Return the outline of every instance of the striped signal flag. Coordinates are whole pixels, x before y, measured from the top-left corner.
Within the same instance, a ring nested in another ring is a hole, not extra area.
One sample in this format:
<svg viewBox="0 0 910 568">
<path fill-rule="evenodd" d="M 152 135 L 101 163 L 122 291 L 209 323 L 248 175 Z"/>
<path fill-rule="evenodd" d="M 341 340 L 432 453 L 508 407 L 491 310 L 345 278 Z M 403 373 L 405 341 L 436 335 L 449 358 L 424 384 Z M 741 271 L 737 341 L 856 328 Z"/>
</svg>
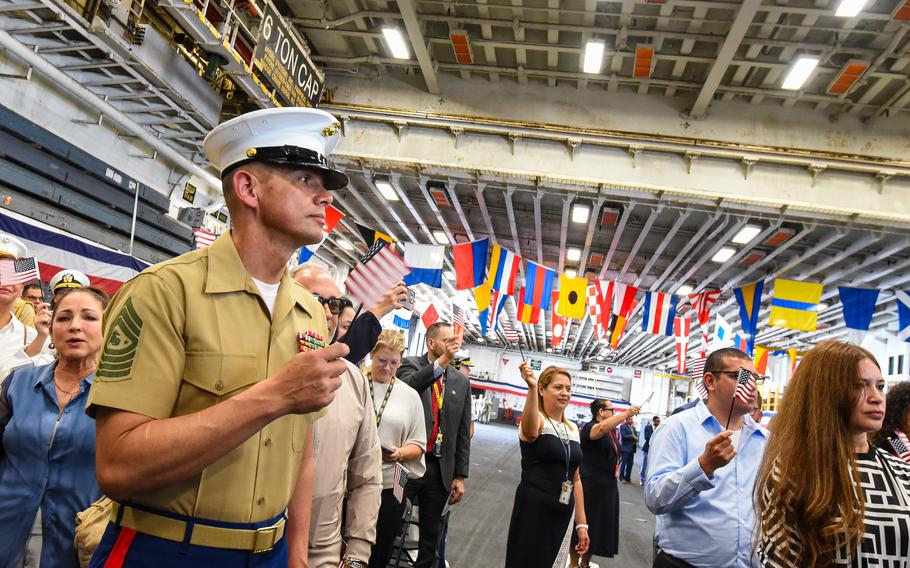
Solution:
<svg viewBox="0 0 910 568">
<path fill-rule="evenodd" d="M 519 268 L 521 257 L 497 244 L 493 246 L 493 251 L 490 264 L 489 279 L 491 283 L 491 289 L 502 293 L 508 296 L 512 295 L 514 292 L 515 281 Z"/>
<path fill-rule="evenodd" d="M 617 347 L 629 318 L 636 305 L 635 296 L 637 294 L 638 288 L 616 281 L 613 286 L 614 290 L 614 294 L 608 331 L 610 338 L 610 344 L 613 349 Z"/>
<path fill-rule="evenodd" d="M 517 302 L 517 310 L 516 314 L 520 322 L 528 324 L 538 324 L 541 310 L 540 308 L 525 303 L 525 289 L 523 286 L 519 291 Z"/>
<path fill-rule="evenodd" d="M 746 334 L 746 348 L 744 351 L 751 356 L 754 350 L 755 337 L 757 333 L 757 328 L 764 281 L 760 280 L 756 282 L 734 290 L 734 295 L 738 303 L 743 333 Z"/>
<path fill-rule="evenodd" d="M 644 308 L 642 319 L 642 330 L 652 334 L 668 336 L 673 334 L 673 324 L 679 297 L 675 295 L 659 292 L 646 292 Z"/>
</svg>

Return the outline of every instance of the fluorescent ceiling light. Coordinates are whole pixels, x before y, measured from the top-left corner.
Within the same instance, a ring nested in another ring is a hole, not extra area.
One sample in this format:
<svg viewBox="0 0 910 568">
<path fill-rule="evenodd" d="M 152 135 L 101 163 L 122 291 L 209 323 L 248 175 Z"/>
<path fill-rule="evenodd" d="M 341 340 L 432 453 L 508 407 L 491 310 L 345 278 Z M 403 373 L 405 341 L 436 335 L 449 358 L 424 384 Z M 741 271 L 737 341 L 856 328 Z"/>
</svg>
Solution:
<svg viewBox="0 0 910 568">
<path fill-rule="evenodd" d="M 732 242 L 736 244 L 745 244 L 749 242 L 760 233 L 762 227 L 755 225 L 747 224 L 733 237 Z"/>
<path fill-rule="evenodd" d="M 781 88 L 787 90 L 799 90 L 804 84 L 812 73 L 819 62 L 819 58 L 807 57 L 801 57 L 793 64 L 782 85 Z"/>
<path fill-rule="evenodd" d="M 864 7 L 868 0 L 842 0 L 839 5 L 835 13 L 835 16 L 849 18 L 857 16 Z"/>
<path fill-rule="evenodd" d="M 410 59 L 410 53 L 408 48 L 401 33 L 397 28 L 391 27 L 384 27 L 382 31 L 387 45 L 393 57 L 397 59 Z"/>
<path fill-rule="evenodd" d="M 354 246 L 348 241 L 344 239 L 338 239 L 337 241 L 341 249 L 348 251 L 354 250 Z"/>
<path fill-rule="evenodd" d="M 590 214 L 590 208 L 587 204 L 577 203 L 572 206 L 572 222 L 577 223 L 584 223 L 588 221 Z"/>
<path fill-rule="evenodd" d="M 735 253 L 736 249 L 729 247 L 723 247 L 719 249 L 711 259 L 712 262 L 719 263 L 723 263 L 729 260 Z"/>
<path fill-rule="evenodd" d="M 565 271 L 565 275 L 570 278 L 576 278 L 577 276 L 577 271 L 573 269 L 568 269 Z"/>
<path fill-rule="evenodd" d="M 583 72 L 591 74 L 599 74 L 601 70 L 605 45 L 603 41 L 591 40 L 586 43 L 583 66 Z"/>
<path fill-rule="evenodd" d="M 688 285 L 681 285 L 676 291 L 676 295 L 686 296 L 687 295 L 691 293 L 693 289 L 692 286 Z"/>
<path fill-rule="evenodd" d="M 373 180 L 376 187 L 384 198 L 389 201 L 399 201 L 400 199 L 397 193 L 388 179 L 382 178 L 377 178 Z"/>
<path fill-rule="evenodd" d="M 549 346 L 546 350 L 547 353 L 552 353 L 553 351 L 554 350 L 550 347 Z"/>
<path fill-rule="evenodd" d="M 456 279 L 455 274 L 451 271 L 447 270 L 443 272 L 443 276 L 448 280 L 453 281 Z"/>
<path fill-rule="evenodd" d="M 433 233 L 434 238 L 438 244 L 446 245 L 449 244 L 449 240 L 445 232 L 441 230 L 434 230 Z"/>
<path fill-rule="evenodd" d="M 581 250 L 573 247 L 567 250 L 567 259 L 570 261 L 576 261 L 580 260 L 581 254 Z"/>
<path fill-rule="evenodd" d="M 821 312 L 825 310 L 829 307 L 829 303 L 821 302 L 817 304 L 816 305 L 814 309 L 817 312 Z"/>
</svg>

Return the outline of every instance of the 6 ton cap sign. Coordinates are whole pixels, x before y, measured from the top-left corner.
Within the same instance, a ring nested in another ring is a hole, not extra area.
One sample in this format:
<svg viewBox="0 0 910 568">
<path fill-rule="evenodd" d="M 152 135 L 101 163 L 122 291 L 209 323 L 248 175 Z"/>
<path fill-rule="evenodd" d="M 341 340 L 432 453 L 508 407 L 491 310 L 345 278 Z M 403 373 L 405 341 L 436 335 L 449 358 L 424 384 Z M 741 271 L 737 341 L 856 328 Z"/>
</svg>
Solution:
<svg viewBox="0 0 910 568">
<path fill-rule="evenodd" d="M 265 14 L 257 43 L 255 54 L 255 64 L 272 84 L 275 88 L 275 95 L 285 106 L 316 107 L 320 101 L 324 87 L 324 82 L 316 68 L 302 47 L 299 39 L 271 3 L 267 1 Z"/>
</svg>

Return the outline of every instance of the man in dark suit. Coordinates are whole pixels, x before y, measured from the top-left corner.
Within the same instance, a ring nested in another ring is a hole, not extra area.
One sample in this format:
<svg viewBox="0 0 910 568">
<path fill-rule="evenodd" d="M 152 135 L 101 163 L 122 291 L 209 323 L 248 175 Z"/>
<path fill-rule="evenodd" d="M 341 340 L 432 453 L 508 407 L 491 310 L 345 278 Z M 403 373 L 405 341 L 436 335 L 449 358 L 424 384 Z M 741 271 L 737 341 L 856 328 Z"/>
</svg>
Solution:
<svg viewBox="0 0 910 568">
<path fill-rule="evenodd" d="M 409 481 L 407 488 L 408 497 L 418 497 L 420 512 L 420 532 L 417 568 L 435 567 L 438 561 L 438 550 L 443 508 L 449 499 L 453 504 L 460 501 L 464 493 L 464 479 L 468 476 L 470 447 L 471 402 L 469 379 L 449 365 L 461 346 L 461 338 L 454 335 L 451 323 L 437 322 L 429 327 L 426 334 L 427 353 L 418 357 L 405 357 L 397 374 L 398 378 L 417 390 L 423 402 L 427 430 L 426 473 L 421 479 Z"/>
<path fill-rule="evenodd" d="M 640 485 L 644 486 L 646 479 L 647 472 L 648 456 L 650 448 L 650 440 L 654 431 L 659 425 L 661 420 L 659 416 L 654 416 L 651 422 L 646 425 L 644 431 L 644 443 L 642 447 L 643 458 L 640 470 Z"/>
<path fill-rule="evenodd" d="M 621 483 L 627 484 L 631 483 L 631 475 L 636 449 L 636 444 L 639 438 L 634 426 L 633 416 L 629 416 L 620 427 L 621 445 L 621 450 L 620 471 L 619 476 Z"/>
</svg>

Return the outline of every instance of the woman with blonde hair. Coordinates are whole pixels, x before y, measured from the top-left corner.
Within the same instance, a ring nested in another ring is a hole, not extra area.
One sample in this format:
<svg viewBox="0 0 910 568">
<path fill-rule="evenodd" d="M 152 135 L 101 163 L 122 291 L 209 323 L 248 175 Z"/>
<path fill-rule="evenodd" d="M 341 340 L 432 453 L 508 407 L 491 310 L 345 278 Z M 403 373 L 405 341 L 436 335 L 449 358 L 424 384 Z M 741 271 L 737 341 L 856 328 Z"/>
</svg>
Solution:
<svg viewBox="0 0 910 568">
<path fill-rule="evenodd" d="M 371 365 L 366 375 L 370 382 L 372 399 L 383 456 L 382 474 L 383 488 L 377 524 L 376 542 L 372 549 L 369 564 L 370 568 L 385 568 L 389 561 L 395 539 L 400 531 L 405 503 L 402 490 L 400 500 L 396 497 L 393 487 L 396 469 L 404 467 L 409 479 L 420 478 L 425 473 L 424 453 L 426 446 L 426 430 L 422 402 L 416 391 L 404 382 L 396 379 L 395 374 L 401 364 L 405 343 L 402 333 L 392 330 L 384 330 L 379 335 L 377 342 L 371 352 Z"/>
<path fill-rule="evenodd" d="M 578 534 L 577 554 L 585 554 L 589 541 L 584 506 L 584 498 L 578 467 L 582 459 L 578 429 L 565 418 L 565 410 L 571 398 L 571 377 L 565 369 L 553 366 L 546 368 L 537 379 L 529 365 L 525 361 L 520 367 L 522 377 L 528 387 L 519 434 L 522 463 L 521 481 L 517 487 L 509 529 L 505 564 L 506 568 L 552 568 L 565 542 L 568 547 L 568 532 L 573 513 Z"/>
<path fill-rule="evenodd" d="M 910 566 L 910 466 L 869 443 L 868 435 L 880 429 L 885 415 L 884 381 L 879 366 L 870 352 L 853 344 L 829 339 L 808 352 L 789 383 L 780 409 L 771 425 L 772 433 L 756 483 L 759 552 L 763 566 L 775 568 L 847 566 L 854 567 L 878 566 L 894 568 Z"/>
</svg>

